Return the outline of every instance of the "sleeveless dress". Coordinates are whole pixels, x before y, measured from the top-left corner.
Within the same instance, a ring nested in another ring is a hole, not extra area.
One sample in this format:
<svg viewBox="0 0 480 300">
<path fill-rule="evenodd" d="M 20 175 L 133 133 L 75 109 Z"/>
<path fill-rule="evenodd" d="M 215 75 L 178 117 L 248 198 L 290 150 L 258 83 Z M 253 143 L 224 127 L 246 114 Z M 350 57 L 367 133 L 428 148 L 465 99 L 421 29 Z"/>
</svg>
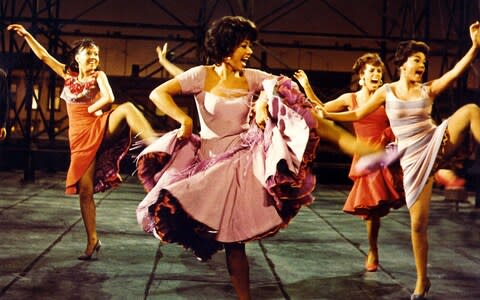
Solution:
<svg viewBox="0 0 480 300">
<path fill-rule="evenodd" d="M 102 192 L 108 189 L 116 186 L 121 182 L 121 178 L 119 174 L 119 165 L 121 160 L 126 154 L 130 148 L 131 142 L 130 134 L 128 130 L 123 133 L 119 139 L 110 145 L 104 144 L 104 137 L 109 116 L 112 111 L 104 112 L 101 116 L 97 116 L 88 112 L 88 107 L 100 97 L 100 91 L 96 79 L 98 72 L 87 82 L 82 82 L 78 80 L 78 74 L 70 71 L 67 75 L 61 95 L 61 98 L 66 102 L 67 112 L 69 120 L 69 130 L 68 132 L 71 156 L 69 168 L 67 173 L 66 186 L 66 194 L 78 194 L 77 183 L 95 159 L 94 192 Z"/>
<path fill-rule="evenodd" d="M 359 155 L 354 155 L 350 169 L 349 176 L 353 181 L 353 185 L 344 205 L 343 210 L 344 212 L 360 216 L 367 220 L 370 215 L 382 217 L 389 213 L 391 207 L 397 209 L 404 205 L 403 189 L 402 184 L 401 171 L 397 164 L 393 164 L 386 168 L 380 168 L 368 173 L 356 171 L 356 164 L 359 159 Z M 392 131 L 391 131 L 384 107 L 383 106 L 359 121 L 353 122 L 356 137 L 371 144 L 384 146 L 390 142 L 396 141 Z M 355 93 L 351 93 L 352 99 L 352 109 L 358 108 Z"/>
<path fill-rule="evenodd" d="M 310 204 L 313 200 L 311 193 L 315 187 L 315 178 L 310 169 L 319 140 L 314 131 L 316 124 L 308 108 L 308 103 L 293 82 L 287 78 L 277 77 L 255 69 L 246 69 L 244 73 L 250 89 L 242 96 L 220 97 L 203 90 L 208 66 L 197 66 L 177 76 L 184 94 L 194 94 L 201 125 L 200 137 L 194 135 L 188 140 L 178 140 L 176 136 L 177 130 L 167 133 L 141 152 L 138 158 L 138 174 L 148 193 L 137 209 L 137 219 L 143 229 L 165 242 L 181 244 L 201 260 L 207 260 L 226 243 L 245 242 L 274 234 L 284 227 L 303 205 Z M 267 91 L 270 117 L 263 132 L 250 119 L 254 94 L 263 88 Z"/>
<path fill-rule="evenodd" d="M 392 129 L 398 141 L 398 152 L 404 152 L 400 159 L 400 163 L 403 170 L 404 184 L 403 182 L 407 206 L 409 208 L 414 204 L 432 173 L 436 164 L 438 154 L 443 142 L 448 122 L 448 118 L 437 126 L 431 117 L 433 99 L 429 97 L 426 85 L 422 85 L 422 98 L 414 100 L 402 100 L 397 98 L 392 91 L 390 85 L 386 84 L 386 92 L 387 90 L 385 105 L 387 115 Z"/>
</svg>

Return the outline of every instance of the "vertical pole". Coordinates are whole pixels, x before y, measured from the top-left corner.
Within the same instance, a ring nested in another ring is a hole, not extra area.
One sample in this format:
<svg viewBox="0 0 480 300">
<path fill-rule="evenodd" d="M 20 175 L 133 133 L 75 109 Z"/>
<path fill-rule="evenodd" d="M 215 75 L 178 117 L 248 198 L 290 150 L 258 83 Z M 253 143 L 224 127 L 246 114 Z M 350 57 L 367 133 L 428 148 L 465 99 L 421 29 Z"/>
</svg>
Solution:
<svg viewBox="0 0 480 300">
<path fill-rule="evenodd" d="M 31 138 L 32 101 L 33 93 L 33 82 L 34 80 L 33 75 L 33 71 L 29 69 L 26 79 L 26 91 L 24 100 L 26 112 L 26 117 L 24 131 L 24 176 L 23 180 L 26 182 L 34 182 L 34 167 L 32 147 Z"/>
</svg>

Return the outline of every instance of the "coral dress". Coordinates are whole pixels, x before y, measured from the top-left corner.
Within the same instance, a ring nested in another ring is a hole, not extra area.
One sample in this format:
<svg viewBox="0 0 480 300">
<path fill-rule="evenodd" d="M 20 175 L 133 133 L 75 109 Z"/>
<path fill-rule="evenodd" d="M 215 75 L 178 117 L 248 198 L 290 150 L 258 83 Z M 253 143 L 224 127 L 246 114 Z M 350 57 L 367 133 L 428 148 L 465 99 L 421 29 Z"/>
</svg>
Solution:
<svg viewBox="0 0 480 300">
<path fill-rule="evenodd" d="M 315 177 L 309 170 L 319 140 L 313 129 L 317 125 L 307 107 L 308 103 L 293 82 L 286 78 L 278 78 L 258 70 L 246 69 L 244 73 L 250 89 L 238 97 L 238 90 L 233 97 L 220 97 L 203 90 L 208 66 L 197 66 L 177 76 L 184 94 L 194 94 L 201 124 L 200 137 L 193 135 L 190 140 L 177 140 L 175 131 L 167 133 L 139 154 L 138 174 L 148 193 L 137 209 L 137 220 L 146 232 L 150 232 L 165 242 L 178 243 L 191 250 L 200 260 L 207 260 L 226 243 L 243 242 L 272 235 L 285 226 L 303 205 L 313 202 L 311 193 L 315 187 Z M 254 124 L 250 125 L 250 116 L 254 94 L 262 89 L 262 82 L 269 95 L 268 100 L 270 117 L 263 132 Z M 289 94 L 283 99 L 282 93 Z"/>
<path fill-rule="evenodd" d="M 111 145 L 107 145 L 103 142 L 109 116 L 112 111 L 106 112 L 99 116 L 89 113 L 87 109 L 93 103 L 100 97 L 100 91 L 96 79 L 98 72 L 88 82 L 82 82 L 78 80 L 78 74 L 70 71 L 65 81 L 61 97 L 66 103 L 67 110 L 69 121 L 69 130 L 68 132 L 71 156 L 70 157 L 70 165 L 67 173 L 66 186 L 66 194 L 78 194 L 77 183 L 95 159 L 94 192 L 104 191 L 117 185 L 121 182 L 121 178 L 119 174 L 119 165 L 120 161 L 125 155 L 130 147 L 131 141 L 130 134 L 127 130 L 116 142 Z"/>
<path fill-rule="evenodd" d="M 363 218 L 367 218 L 371 215 L 375 215 L 381 217 L 387 214 L 391 208 L 398 208 L 404 205 L 403 189 L 402 184 L 401 171 L 398 166 L 392 165 L 387 168 L 380 168 L 368 173 L 356 171 L 355 165 L 359 159 L 359 155 L 354 155 L 350 169 L 349 176 L 354 182 L 350 192 L 343 208 L 344 212 L 362 216 Z M 395 138 L 390 128 L 386 113 L 383 106 L 359 121 L 354 122 L 353 125 L 357 138 L 372 144 L 384 146 L 390 142 L 394 142 Z M 353 109 L 359 108 L 356 99 L 356 94 L 352 93 L 352 99 Z"/>
<path fill-rule="evenodd" d="M 417 199 L 420 193 L 423 189 L 428 179 L 431 175 L 437 160 L 438 153 L 441 148 L 448 123 L 448 119 L 437 126 L 431 118 L 433 99 L 429 96 L 425 84 L 422 88 L 422 98 L 415 100 L 404 100 L 398 99 L 392 91 L 390 85 L 386 85 L 387 89 L 386 102 L 386 112 L 390 121 L 391 128 L 398 140 L 398 152 L 405 151 L 400 160 L 404 175 L 404 185 L 407 207 L 411 207 Z"/>
</svg>

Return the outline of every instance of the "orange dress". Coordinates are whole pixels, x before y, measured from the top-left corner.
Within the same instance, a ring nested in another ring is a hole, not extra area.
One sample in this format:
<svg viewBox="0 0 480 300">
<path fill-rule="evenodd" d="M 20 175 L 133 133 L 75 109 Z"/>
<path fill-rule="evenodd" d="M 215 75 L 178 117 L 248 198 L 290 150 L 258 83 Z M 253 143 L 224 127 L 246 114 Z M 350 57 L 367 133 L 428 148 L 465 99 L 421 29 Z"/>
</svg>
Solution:
<svg viewBox="0 0 480 300">
<path fill-rule="evenodd" d="M 119 174 L 119 165 L 122 158 L 126 155 L 131 144 L 130 134 L 127 130 L 120 139 L 111 145 L 104 144 L 104 138 L 109 116 L 113 110 L 103 113 L 100 117 L 87 112 L 87 108 L 99 98 L 100 91 L 96 79 L 96 75 L 90 80 L 86 82 L 82 82 L 78 81 L 78 74 L 70 72 L 65 82 L 61 97 L 66 103 L 67 111 L 69 119 L 69 139 L 71 156 L 70 157 L 70 165 L 67 173 L 66 186 L 66 194 L 78 194 L 77 183 L 86 171 L 93 161 L 95 161 L 94 192 L 104 191 L 117 185 L 121 182 L 121 178 Z"/>
<path fill-rule="evenodd" d="M 366 219 L 373 214 L 382 217 L 389 213 L 390 208 L 400 208 L 404 203 L 404 195 L 402 187 L 402 178 L 400 166 L 396 163 L 386 168 L 381 168 L 366 174 L 364 173 L 360 174 L 355 171 L 355 165 L 359 159 L 359 155 L 354 155 L 349 174 L 354 183 L 343 208 L 344 212 L 360 216 Z M 362 120 L 353 123 L 353 125 L 357 138 L 375 145 L 380 145 L 384 146 L 395 139 L 389 124 L 384 107 L 382 106 Z M 353 109 L 358 107 L 355 93 L 352 93 L 352 99 Z"/>
</svg>

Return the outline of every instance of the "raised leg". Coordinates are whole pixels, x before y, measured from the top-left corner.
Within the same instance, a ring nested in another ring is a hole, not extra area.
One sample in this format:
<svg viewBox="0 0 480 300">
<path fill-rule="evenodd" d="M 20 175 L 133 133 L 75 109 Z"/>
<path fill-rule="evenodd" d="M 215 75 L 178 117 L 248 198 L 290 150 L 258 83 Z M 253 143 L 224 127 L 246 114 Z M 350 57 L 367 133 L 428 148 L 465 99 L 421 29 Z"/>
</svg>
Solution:
<svg viewBox="0 0 480 300">
<path fill-rule="evenodd" d="M 155 131 L 153 129 L 150 124 L 145 118 L 141 112 L 130 102 L 126 102 L 118 106 L 110 115 L 108 123 L 108 126 L 105 138 L 109 141 L 115 138 L 118 134 L 124 130 L 126 130 L 127 126 L 132 130 L 135 135 L 139 134 L 142 140 L 148 141 L 156 137 Z"/>
<path fill-rule="evenodd" d="M 449 134 L 449 139 L 446 146 L 445 151 L 446 156 L 452 155 L 458 148 L 463 146 L 463 144 L 466 135 L 470 132 L 473 136 L 477 143 L 480 143 L 480 108 L 475 104 L 467 104 L 458 109 L 450 118 L 448 125 L 447 130 Z"/>
<path fill-rule="evenodd" d="M 356 153 L 359 155 L 363 155 L 373 153 L 382 150 L 382 148 L 378 146 L 372 145 L 368 143 L 360 141 L 353 135 L 344 129 L 336 125 L 330 120 L 326 120 L 315 115 L 317 120 L 317 126 L 316 131 L 319 136 L 337 145 L 342 151 L 351 156 Z"/>
<path fill-rule="evenodd" d="M 240 300 L 247 300 L 251 299 L 250 291 L 249 272 L 249 265 L 245 250 L 245 244 L 241 243 L 233 243 L 231 244 L 225 244 L 226 258 L 227 268 L 230 275 L 231 281 L 236 291 L 237 295 Z"/>
</svg>

